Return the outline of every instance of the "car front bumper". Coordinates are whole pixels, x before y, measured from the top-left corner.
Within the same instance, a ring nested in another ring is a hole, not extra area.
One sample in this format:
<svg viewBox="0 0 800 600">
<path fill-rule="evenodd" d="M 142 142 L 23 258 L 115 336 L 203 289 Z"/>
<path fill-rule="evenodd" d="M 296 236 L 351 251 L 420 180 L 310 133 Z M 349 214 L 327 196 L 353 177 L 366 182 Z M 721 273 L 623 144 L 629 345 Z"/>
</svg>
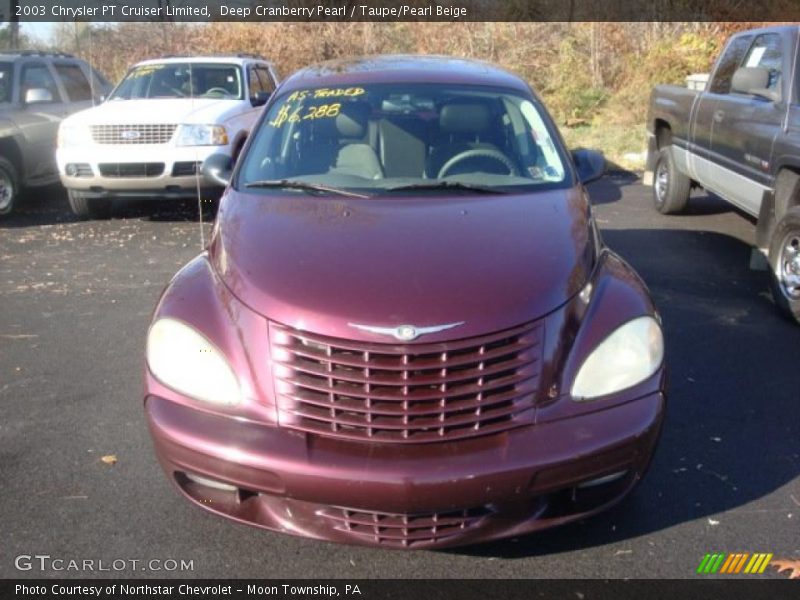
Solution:
<svg viewBox="0 0 800 600">
<path fill-rule="evenodd" d="M 435 548 L 461 545 L 520 535 L 572 521 L 599 512 L 623 498 L 642 477 L 651 459 L 661 428 L 665 399 L 662 391 L 610 408 L 542 424 L 517 428 L 500 434 L 450 442 L 411 445 L 350 443 L 240 419 L 209 414 L 150 394 L 145 400 L 146 413 L 159 461 L 173 483 L 197 506 L 240 522 L 280 532 L 329 541 L 399 548 Z M 223 490 L 205 480 L 229 485 Z"/>
<path fill-rule="evenodd" d="M 230 154 L 230 148 L 217 146 L 177 147 L 170 145 L 109 145 L 59 148 L 56 155 L 60 179 L 64 187 L 90 197 L 152 196 L 157 197 L 194 197 L 197 193 L 198 184 L 203 189 L 216 186 L 212 182 L 206 181 L 200 171 L 201 165 L 209 155 L 222 152 Z"/>
</svg>

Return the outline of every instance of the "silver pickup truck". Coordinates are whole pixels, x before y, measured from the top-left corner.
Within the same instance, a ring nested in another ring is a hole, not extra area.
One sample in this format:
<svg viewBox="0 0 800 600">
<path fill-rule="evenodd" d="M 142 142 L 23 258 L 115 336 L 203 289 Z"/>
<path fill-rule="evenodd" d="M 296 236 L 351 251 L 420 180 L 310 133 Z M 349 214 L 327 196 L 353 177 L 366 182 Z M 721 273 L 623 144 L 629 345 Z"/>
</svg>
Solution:
<svg viewBox="0 0 800 600">
<path fill-rule="evenodd" d="M 62 119 L 69 115 L 99 102 L 111 89 L 109 82 L 82 60 L 66 54 L 28 51 L 0 53 L 0 215 L 9 213 L 17 202 L 21 188 L 51 184 L 59 180 L 55 154 L 58 127 Z"/>
<path fill-rule="evenodd" d="M 798 84 L 798 45 L 800 41 L 800 26 L 780 26 L 741 32 L 731 37 L 714 67 L 706 89 L 701 91 L 675 86 L 659 85 L 652 92 L 648 120 L 648 157 L 644 183 L 652 185 L 655 210 L 665 214 L 679 213 L 686 207 L 692 186 L 700 186 L 757 218 L 756 246 L 769 258 L 772 290 L 776 305 L 794 321 L 800 322 L 800 103 Z"/>
</svg>

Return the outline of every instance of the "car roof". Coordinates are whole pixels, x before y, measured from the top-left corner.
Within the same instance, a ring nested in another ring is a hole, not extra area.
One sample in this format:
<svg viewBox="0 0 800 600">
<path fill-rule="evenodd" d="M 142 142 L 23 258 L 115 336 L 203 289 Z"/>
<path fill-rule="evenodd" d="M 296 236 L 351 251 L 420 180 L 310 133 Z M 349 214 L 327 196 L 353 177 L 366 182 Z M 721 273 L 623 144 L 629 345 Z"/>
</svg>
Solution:
<svg viewBox="0 0 800 600">
<path fill-rule="evenodd" d="M 85 62 L 71 54 L 59 52 L 51 52 L 28 50 L 7 50 L 5 51 L 0 51 L 0 62 L 13 62 L 22 59 L 34 58 L 46 60 L 74 61 L 79 62 Z"/>
<path fill-rule="evenodd" d="M 153 64 L 198 62 L 209 63 L 238 64 L 246 64 L 252 62 L 266 64 L 270 64 L 269 61 L 253 56 L 240 56 L 236 55 L 222 56 L 218 55 L 206 56 L 190 55 L 192 56 L 170 56 L 145 60 L 135 64 L 135 66 Z"/>
<path fill-rule="evenodd" d="M 282 86 L 282 92 L 308 87 L 378 83 L 394 83 L 398 82 L 467 84 L 493 86 L 515 89 L 527 93 L 531 92 L 529 86 L 519 77 L 492 64 L 477 60 L 445 56 L 421 55 L 377 55 L 371 56 L 342 58 L 305 67 L 287 78 Z"/>
</svg>

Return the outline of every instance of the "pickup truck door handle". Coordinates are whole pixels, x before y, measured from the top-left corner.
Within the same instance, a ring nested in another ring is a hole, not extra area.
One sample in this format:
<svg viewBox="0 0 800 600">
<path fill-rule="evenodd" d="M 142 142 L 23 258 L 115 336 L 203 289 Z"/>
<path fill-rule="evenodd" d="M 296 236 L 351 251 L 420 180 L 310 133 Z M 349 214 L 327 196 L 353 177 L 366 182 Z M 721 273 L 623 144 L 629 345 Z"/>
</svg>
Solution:
<svg viewBox="0 0 800 600">
<path fill-rule="evenodd" d="M 713 115 L 713 119 L 715 123 L 720 123 L 724 120 L 725 112 L 722 110 L 716 110 Z"/>
</svg>

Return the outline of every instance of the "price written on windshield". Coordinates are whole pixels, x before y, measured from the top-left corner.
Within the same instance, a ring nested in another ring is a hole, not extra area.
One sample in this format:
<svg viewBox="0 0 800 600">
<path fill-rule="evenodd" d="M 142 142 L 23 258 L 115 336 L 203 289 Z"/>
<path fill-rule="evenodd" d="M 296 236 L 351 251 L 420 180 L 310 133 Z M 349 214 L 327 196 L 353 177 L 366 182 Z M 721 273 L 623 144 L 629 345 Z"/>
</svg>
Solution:
<svg viewBox="0 0 800 600">
<path fill-rule="evenodd" d="M 281 127 L 286 123 L 295 123 L 306 120 L 314 120 L 324 118 L 334 118 L 341 112 L 341 102 L 330 102 L 325 104 L 309 106 L 302 105 L 307 100 L 321 100 L 341 98 L 350 98 L 363 95 L 365 90 L 359 87 L 350 87 L 348 88 L 322 88 L 314 90 L 297 90 L 289 95 L 273 119 L 269 121 L 269 125 L 277 128 Z"/>
</svg>

